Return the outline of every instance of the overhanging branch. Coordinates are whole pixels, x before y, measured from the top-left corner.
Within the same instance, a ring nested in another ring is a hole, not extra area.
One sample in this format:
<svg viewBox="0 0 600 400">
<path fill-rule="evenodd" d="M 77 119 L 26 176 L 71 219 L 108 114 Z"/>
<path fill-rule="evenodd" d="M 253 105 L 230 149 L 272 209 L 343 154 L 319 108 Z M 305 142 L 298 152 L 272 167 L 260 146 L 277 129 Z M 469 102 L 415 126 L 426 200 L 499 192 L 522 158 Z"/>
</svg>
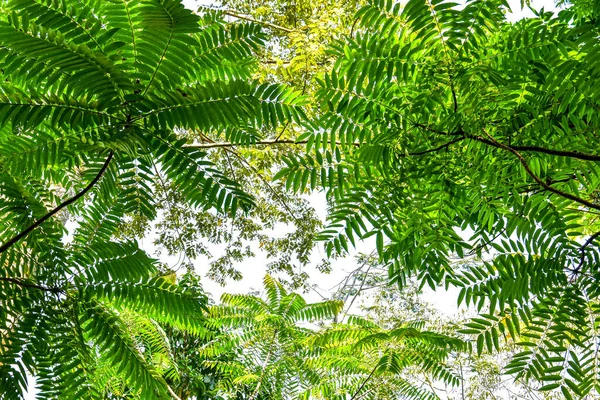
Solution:
<svg viewBox="0 0 600 400">
<path fill-rule="evenodd" d="M 517 151 L 534 152 L 547 154 L 570 158 L 580 159 L 586 161 L 600 161 L 600 155 L 586 153 L 575 151 L 569 151 L 553 149 L 546 148 L 538 146 L 529 146 L 503 145 L 506 147 Z M 498 147 L 497 144 L 502 144 L 498 142 L 486 139 L 482 137 L 477 137 L 469 137 L 486 144 Z"/>
<path fill-rule="evenodd" d="M 577 276 L 580 272 L 583 266 L 585 259 L 585 252 L 586 248 L 592 244 L 599 236 L 600 238 L 600 230 L 589 237 L 584 244 L 580 247 L 579 252 L 580 250 L 580 260 L 578 264 L 575 268 L 571 270 L 573 277 Z"/>
<path fill-rule="evenodd" d="M 111 151 L 99 172 L 89 184 L 74 196 L 66 200 L 50 211 L 23 231 L 12 238 L 0 247 L 0 254 L 7 250 L 47 220 L 67 206 L 73 203 L 86 194 L 100 179 L 108 167 L 113 157 L 114 153 Z"/>
<path fill-rule="evenodd" d="M 62 290 L 61 288 L 55 287 L 48 287 L 32 283 L 27 282 L 21 279 L 6 277 L 0 277 L 0 281 L 2 281 L 12 283 L 22 287 L 38 289 L 38 290 L 47 291 L 55 293 L 61 292 Z"/>
<path fill-rule="evenodd" d="M 593 209 L 600 210 L 600 205 L 591 202 L 571 194 L 555 188 L 545 182 L 532 171 L 524 157 L 514 148 L 496 141 L 491 135 L 484 130 L 485 133 L 489 140 L 479 136 L 471 137 L 471 138 L 509 152 L 515 155 L 519 160 L 528 175 L 538 184 L 546 190 L 550 192 Z"/>
<path fill-rule="evenodd" d="M 206 143 L 190 144 L 184 145 L 184 147 L 191 148 L 201 149 L 222 148 L 226 148 L 240 146 L 270 145 L 291 144 L 303 145 L 308 143 L 308 140 L 302 140 L 298 141 L 291 139 L 275 139 L 273 140 L 263 140 L 245 144 L 240 143 L 224 142 L 212 142 Z M 354 147 L 358 147 L 361 145 L 358 143 L 353 143 Z M 342 145 L 342 142 L 336 142 L 337 145 Z"/>
</svg>

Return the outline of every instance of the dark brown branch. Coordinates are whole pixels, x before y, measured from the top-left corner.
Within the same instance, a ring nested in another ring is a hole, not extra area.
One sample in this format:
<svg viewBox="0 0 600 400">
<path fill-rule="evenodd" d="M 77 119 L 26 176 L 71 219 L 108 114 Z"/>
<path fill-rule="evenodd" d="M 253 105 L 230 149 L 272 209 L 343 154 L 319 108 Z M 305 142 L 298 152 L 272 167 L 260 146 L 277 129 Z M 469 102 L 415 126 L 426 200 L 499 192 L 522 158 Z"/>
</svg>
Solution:
<svg viewBox="0 0 600 400">
<path fill-rule="evenodd" d="M 535 152 L 558 156 L 578 159 L 588 161 L 600 161 L 600 155 L 597 155 L 575 151 L 567 151 L 552 149 L 545 148 L 538 146 L 525 146 L 505 145 L 505 146 L 517 151 Z M 499 142 L 486 139 L 482 137 L 470 137 L 483 143 L 497 147 L 499 147 L 495 144 L 500 144 Z"/>
<path fill-rule="evenodd" d="M 360 386 L 353 395 L 350 400 L 355 400 L 359 397 L 357 397 L 360 393 L 369 380 L 371 379 L 374 374 L 376 370 L 378 365 L 376 364 L 374 368 L 373 368 L 371 372 L 365 380 L 364 379 Z"/>
<path fill-rule="evenodd" d="M 573 275 L 574 276 L 578 275 L 582 268 L 585 260 L 585 252 L 586 248 L 592 244 L 600 235 L 600 230 L 589 237 L 583 245 L 581 246 L 580 251 L 580 260 L 577 266 L 573 269 L 571 271 Z"/>
<path fill-rule="evenodd" d="M 503 145 L 517 151 L 534 152 L 571 158 L 587 161 L 600 161 L 600 155 L 586 153 L 578 151 L 560 150 L 542 147 L 541 146 L 507 145 Z M 452 132 L 439 131 L 427 125 L 419 123 L 413 123 L 414 126 L 436 134 L 447 136 L 462 136 L 466 135 L 462 131 Z M 495 140 L 489 140 L 483 137 L 477 136 L 467 135 L 468 138 L 496 147 L 501 143 Z"/>
<path fill-rule="evenodd" d="M 477 136 L 471 138 L 488 144 L 495 147 L 505 150 L 513 154 L 517 157 L 527 173 L 535 182 L 548 191 L 570 200 L 586 206 L 593 209 L 600 210 L 600 205 L 591 202 L 566 192 L 564 192 L 549 185 L 540 178 L 532 171 L 524 157 L 516 150 L 511 147 L 496 141 L 492 136 L 485 132 L 489 139 L 490 140 L 485 140 L 485 138 Z"/>
<path fill-rule="evenodd" d="M 112 150 L 99 172 L 87 186 L 74 196 L 66 200 L 46 214 L 26 229 L 12 238 L 0 247 L 0 254 L 8 249 L 54 215 L 63 209 L 76 201 L 87 193 L 100 179 L 108 167 L 114 155 Z"/>
<path fill-rule="evenodd" d="M 457 113 L 458 109 L 458 105 L 456 92 L 454 86 L 452 82 L 452 78 L 449 73 L 450 83 L 452 84 L 450 85 L 451 89 L 452 97 L 453 101 L 453 105 L 454 113 Z"/>
<path fill-rule="evenodd" d="M 211 143 L 190 144 L 184 145 L 184 147 L 201 149 L 222 148 L 226 148 L 239 146 L 243 146 L 246 144 L 240 144 L 229 142 L 209 142 Z M 248 145 L 267 145 L 290 144 L 294 144 L 298 145 L 307 144 L 309 140 L 296 141 L 292 139 L 277 139 L 273 140 L 265 140 L 247 144 Z M 418 156 L 442 150 L 454 144 L 467 138 L 465 137 L 459 137 L 435 148 L 417 152 L 408 153 L 409 156 Z M 360 147 L 361 143 L 352 143 L 353 146 Z M 337 145 L 342 145 L 342 142 L 336 142 Z"/>
<path fill-rule="evenodd" d="M 234 149 L 230 149 L 225 146 L 225 150 L 231 152 L 256 175 L 280 202 L 289 214 L 294 220 L 298 221 L 298 219 L 287 203 L 285 199 L 280 192 L 273 188 L 266 178 L 252 165 L 243 157 L 237 153 Z"/>
<path fill-rule="evenodd" d="M 472 249 L 467 255 L 472 256 L 476 254 L 481 250 L 485 248 L 491 244 L 503 234 L 506 232 L 506 228 L 503 228 L 492 238 L 487 241 L 485 241 Z"/>
<path fill-rule="evenodd" d="M 453 132 L 440 131 L 435 129 L 430 126 L 421 123 L 415 122 L 414 121 L 413 126 L 420 128 L 433 133 L 446 136 L 464 136 L 464 132 L 461 131 Z"/>
<path fill-rule="evenodd" d="M 439 151 L 445 149 L 449 147 L 453 144 L 461 141 L 467 138 L 463 137 L 459 137 L 444 144 L 435 148 L 429 149 L 424 151 L 408 153 L 409 156 L 418 156 L 430 153 Z"/>
<path fill-rule="evenodd" d="M 215 148 L 225 148 L 239 146 L 243 146 L 247 144 L 241 144 L 229 142 L 209 142 L 211 143 L 189 144 L 183 146 L 190 148 L 206 149 Z M 265 140 L 259 141 L 252 143 L 248 143 L 247 146 L 258 145 L 267 145 L 290 144 L 297 144 L 299 145 L 308 143 L 308 140 L 296 141 L 292 139 L 275 139 L 273 140 Z M 358 147 L 361 145 L 358 143 L 353 143 L 354 146 Z M 341 145 L 341 142 L 336 142 L 336 144 Z"/>
<path fill-rule="evenodd" d="M 55 287 L 47 287 L 31 283 L 28 283 L 20 279 L 13 278 L 7 277 L 0 277 L 0 281 L 3 281 L 12 283 L 18 285 L 22 287 L 38 289 L 38 290 L 47 291 L 55 293 L 61 292 L 62 290 L 61 288 Z"/>
</svg>

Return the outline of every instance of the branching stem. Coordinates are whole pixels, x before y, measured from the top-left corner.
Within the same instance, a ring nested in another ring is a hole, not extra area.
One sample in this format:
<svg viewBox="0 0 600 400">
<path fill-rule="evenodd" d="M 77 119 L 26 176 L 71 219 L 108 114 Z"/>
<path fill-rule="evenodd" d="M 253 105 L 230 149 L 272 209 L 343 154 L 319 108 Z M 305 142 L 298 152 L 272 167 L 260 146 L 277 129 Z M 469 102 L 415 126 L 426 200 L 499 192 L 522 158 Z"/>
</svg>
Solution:
<svg viewBox="0 0 600 400">
<path fill-rule="evenodd" d="M 12 238 L 0 247 L 0 254 L 7 250 L 21 239 L 25 237 L 44 222 L 63 209 L 76 201 L 87 193 L 100 179 L 108 167 L 113 157 L 114 153 L 111 151 L 99 172 L 89 184 L 74 196 L 66 200 L 50 211 L 27 228 L 23 231 Z"/>
<path fill-rule="evenodd" d="M 574 276 L 578 275 L 580 272 L 583 266 L 585 259 L 585 252 L 586 248 L 592 244 L 600 235 L 600 230 L 589 237 L 586 241 L 580 248 L 580 260 L 577 266 L 571 271 L 573 275 Z"/>
<path fill-rule="evenodd" d="M 256 23 L 273 29 L 282 31 L 288 33 L 293 33 L 295 30 L 278 25 L 258 20 L 254 18 L 247 15 L 239 14 L 232 10 L 223 10 L 224 14 L 232 17 Z"/>
<path fill-rule="evenodd" d="M 489 139 L 488 144 L 507 151 L 515 155 L 519 160 L 528 175 L 538 184 L 546 190 L 550 192 L 593 209 L 600 210 L 600 205 L 594 203 L 571 194 L 566 192 L 564 192 L 551 186 L 545 182 L 532 171 L 524 157 L 514 148 L 496 141 L 491 135 L 484 131 Z M 480 137 L 475 137 L 473 138 L 482 142 L 484 138 Z"/>
<path fill-rule="evenodd" d="M 355 400 L 359 397 L 358 396 L 363 389 L 364 387 L 372 377 L 374 374 L 376 370 L 378 365 L 376 364 L 375 366 L 367 377 L 367 378 L 364 379 L 360 386 L 353 395 L 350 400 Z"/>
<path fill-rule="evenodd" d="M 2 281 L 12 283 L 22 287 L 38 289 L 38 290 L 47 291 L 55 293 L 61 292 L 62 290 L 61 288 L 55 287 L 48 287 L 31 283 L 29 283 L 23 280 L 15 278 L 5 277 L 0 277 L 0 281 Z"/>
</svg>

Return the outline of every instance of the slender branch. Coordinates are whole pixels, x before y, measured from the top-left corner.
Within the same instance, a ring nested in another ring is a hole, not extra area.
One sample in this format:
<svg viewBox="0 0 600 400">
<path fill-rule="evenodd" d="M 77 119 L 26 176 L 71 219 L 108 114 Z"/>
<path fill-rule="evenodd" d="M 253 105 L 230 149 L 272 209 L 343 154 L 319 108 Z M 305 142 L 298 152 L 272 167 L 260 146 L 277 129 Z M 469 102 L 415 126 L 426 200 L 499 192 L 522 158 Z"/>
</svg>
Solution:
<svg viewBox="0 0 600 400">
<path fill-rule="evenodd" d="M 267 179 L 252 165 L 244 158 L 241 156 L 234 150 L 225 147 L 225 150 L 231 152 L 244 164 L 253 172 L 258 176 L 258 177 L 273 194 L 280 202 L 289 214 L 294 220 L 298 221 L 298 219 L 287 203 L 285 199 L 280 192 L 273 188 Z"/>
<path fill-rule="evenodd" d="M 269 350 L 263 364 L 261 374 L 257 385 L 254 391 L 248 400 L 255 400 L 260 393 L 260 389 L 266 373 L 268 364 L 273 353 L 273 349 L 278 332 L 277 329 L 275 329 L 271 340 L 269 346 Z"/>
<path fill-rule="evenodd" d="M 440 131 L 433 128 L 431 126 L 416 122 L 413 122 L 412 125 L 416 127 L 420 128 L 433 133 L 446 136 L 464 136 L 464 132 L 461 131 L 453 132 Z"/>
<path fill-rule="evenodd" d="M 453 105 L 454 113 L 457 113 L 458 109 L 458 105 L 456 92 L 454 87 L 451 75 L 448 73 L 450 80 L 451 94 L 452 92 Z"/>
<path fill-rule="evenodd" d="M 350 400 L 355 400 L 359 397 L 357 397 L 367 383 L 372 377 L 374 374 L 376 370 L 378 365 L 376 364 L 375 366 L 365 380 L 364 379 L 360 386 L 353 395 Z"/>
<path fill-rule="evenodd" d="M 34 288 L 39 290 L 52 292 L 56 293 L 61 291 L 63 290 L 57 287 L 47 287 L 31 283 L 28 283 L 20 279 L 7 277 L 0 277 L 0 281 L 3 281 L 12 283 L 18 285 L 22 287 L 30 288 Z"/>
<path fill-rule="evenodd" d="M 499 237 L 506 232 L 506 228 L 502 228 L 491 240 L 485 241 L 480 244 L 472 249 L 468 254 L 468 256 L 472 256 L 476 254 L 482 249 L 486 247 L 492 243 Z"/>
<path fill-rule="evenodd" d="M 229 142 L 211 142 L 209 143 L 189 144 L 183 146 L 190 148 L 206 149 L 215 148 L 223 148 L 241 146 L 243 145 L 241 144 Z M 267 140 L 257 141 L 253 143 L 249 143 L 248 145 L 266 145 L 289 144 L 297 144 L 299 145 L 308 143 L 308 140 L 304 140 L 298 141 L 291 139 L 275 139 L 273 140 Z M 358 143 L 353 143 L 357 148 L 361 145 Z M 341 145 L 341 142 L 336 142 L 337 145 Z"/>
<path fill-rule="evenodd" d="M 521 151 L 542 153 L 546 154 L 572 158 L 588 161 L 600 161 L 600 155 L 585 153 L 577 151 L 566 151 L 546 148 L 538 146 L 527 146 L 503 145 L 517 151 Z M 482 137 L 469 137 L 486 144 L 498 147 L 497 144 L 502 144 L 494 140 L 489 140 Z"/>
<path fill-rule="evenodd" d="M 466 399 L 465 394 L 465 388 L 463 372 L 462 363 L 463 362 L 459 363 L 460 372 L 461 380 L 461 388 L 462 400 L 464 400 Z"/>
<path fill-rule="evenodd" d="M 363 290 L 366 281 L 368 277 L 368 273 L 369 273 L 373 265 L 374 264 L 370 263 L 365 273 L 365 276 L 360 285 L 349 304 L 342 318 L 342 320 L 346 318 L 348 313 L 353 305 L 358 296 L 360 295 Z"/>
<path fill-rule="evenodd" d="M 354 38 L 354 34 L 356 25 L 360 19 L 361 18 L 355 18 L 351 27 L 350 33 L 349 37 L 353 39 Z"/>
<path fill-rule="evenodd" d="M 232 17 L 256 23 L 274 29 L 282 31 L 288 33 L 293 33 L 295 30 L 278 25 L 263 21 L 261 21 L 247 15 L 239 14 L 232 10 L 223 10 L 224 14 Z"/>
<path fill-rule="evenodd" d="M 439 151 L 445 149 L 449 147 L 453 144 L 461 141 L 467 138 L 465 137 L 459 137 L 444 144 L 435 148 L 429 149 L 424 151 L 408 153 L 409 156 L 418 156 L 430 153 Z"/>
<path fill-rule="evenodd" d="M 242 146 L 242 144 L 227 142 L 212 142 L 208 143 L 187 144 L 182 147 L 201 149 L 224 148 Z M 275 139 L 273 140 L 264 140 L 247 144 L 250 145 L 267 145 L 290 144 L 294 144 L 298 145 L 307 144 L 309 140 L 302 140 L 298 141 L 291 139 Z M 435 148 L 417 152 L 411 152 L 406 155 L 410 156 L 419 156 L 445 149 L 453 144 L 466 139 L 466 137 L 459 137 Z M 353 146 L 360 147 L 361 143 L 352 143 Z M 343 144 L 340 142 L 336 141 L 337 146 Z"/>
<path fill-rule="evenodd" d="M 581 204 L 593 209 L 600 210 L 600 205 L 591 202 L 566 192 L 564 192 L 549 185 L 540 178 L 532 171 L 524 157 L 519 152 L 513 148 L 497 141 L 490 135 L 484 131 L 490 140 L 487 141 L 489 145 L 505 150 L 513 154 L 517 157 L 527 173 L 535 182 L 548 191 L 570 200 Z M 478 136 L 471 138 L 482 142 L 485 142 L 484 138 Z"/>
<path fill-rule="evenodd" d="M 600 161 L 600 155 L 575 151 L 552 149 L 539 146 L 511 145 L 506 145 L 499 142 L 492 138 L 488 139 L 478 136 L 467 135 L 466 137 L 495 147 L 499 147 L 499 144 L 505 146 L 517 151 L 533 152 L 559 156 L 583 160 L 586 161 Z M 460 131 L 454 132 L 439 131 L 427 125 L 419 123 L 413 123 L 414 126 L 439 135 L 450 136 L 464 136 L 464 132 Z"/>
<path fill-rule="evenodd" d="M 592 244 L 600 235 L 600 230 L 589 237 L 583 245 L 581 246 L 580 251 L 580 260 L 578 264 L 572 271 L 573 276 L 576 276 L 580 272 L 585 260 L 585 252 L 586 248 Z"/>
<path fill-rule="evenodd" d="M 174 400 L 182 400 L 173 390 L 169 385 L 167 385 L 167 389 L 169 393 Z"/>
<path fill-rule="evenodd" d="M 277 136 L 275 140 L 275 141 L 279 141 L 281 137 L 285 132 L 290 123 L 290 121 L 288 120 L 281 130 L 280 132 Z"/>
<path fill-rule="evenodd" d="M 111 151 L 99 172 L 87 186 L 74 196 L 66 200 L 46 214 L 26 229 L 12 238 L 0 247 L 0 254 L 4 252 L 39 226 L 44 222 L 60 211 L 64 208 L 73 203 L 86 194 L 100 179 L 108 167 L 113 157 L 114 153 Z"/>
<path fill-rule="evenodd" d="M 154 161 L 152 161 L 154 171 L 157 177 L 160 182 L 159 185 L 161 185 L 162 189 L 165 193 L 165 199 L 168 204 L 169 208 L 169 213 L 176 207 L 172 199 L 167 193 L 168 186 L 163 179 Z M 178 267 L 174 271 L 177 272 L 181 267 L 180 263 L 182 258 L 181 255 L 187 259 L 190 264 L 192 264 L 192 261 L 185 250 L 180 251 L 180 255 L 179 259 L 174 266 Z M 182 242 L 183 233 L 180 228 L 179 224 L 175 224 L 175 229 L 178 235 L 177 240 Z"/>
</svg>

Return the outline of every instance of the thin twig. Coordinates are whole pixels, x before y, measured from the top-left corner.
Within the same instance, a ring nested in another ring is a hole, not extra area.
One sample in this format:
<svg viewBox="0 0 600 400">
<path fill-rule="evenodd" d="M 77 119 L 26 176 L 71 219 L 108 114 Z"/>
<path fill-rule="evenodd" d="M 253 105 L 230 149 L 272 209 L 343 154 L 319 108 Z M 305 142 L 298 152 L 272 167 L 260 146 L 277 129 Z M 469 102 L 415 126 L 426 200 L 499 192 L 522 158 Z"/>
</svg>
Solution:
<svg viewBox="0 0 600 400">
<path fill-rule="evenodd" d="M 586 241 L 581 247 L 580 250 L 580 260 L 578 264 L 572 271 L 573 276 L 576 276 L 580 271 L 583 266 L 585 259 L 585 251 L 587 247 L 593 243 L 595 239 L 597 239 L 600 235 L 600 230 L 589 237 Z"/>
<path fill-rule="evenodd" d="M 232 149 L 225 147 L 224 149 L 229 152 L 231 152 L 244 164 L 253 172 L 254 172 L 258 177 L 273 194 L 280 202 L 292 218 L 296 221 L 298 221 L 298 219 L 287 203 L 285 199 L 281 193 L 271 186 L 271 185 L 265 177 L 252 165 L 243 157 Z"/>
<path fill-rule="evenodd" d="M 308 143 L 308 140 L 304 140 L 298 141 L 291 139 L 276 139 L 272 140 L 264 140 L 246 144 L 227 142 L 213 142 L 207 143 L 187 144 L 182 147 L 202 149 L 219 148 L 223 148 L 241 146 L 267 145 L 290 144 L 295 144 L 300 145 Z M 358 147 L 361 145 L 358 143 L 353 143 L 354 146 Z M 337 145 L 342 145 L 342 142 L 336 142 Z"/>
<path fill-rule="evenodd" d="M 280 132 L 277 136 L 275 140 L 277 142 L 278 140 L 279 142 L 282 135 L 283 135 L 287 128 L 290 123 L 290 121 L 288 120 L 281 130 Z"/>
<path fill-rule="evenodd" d="M 465 137 L 459 137 L 435 148 L 429 149 L 424 151 L 408 153 L 409 156 L 417 156 L 424 155 L 430 153 L 439 151 L 445 149 L 449 147 L 453 144 L 461 141 L 467 138 Z"/>
<path fill-rule="evenodd" d="M 169 385 L 167 385 L 167 389 L 172 398 L 176 400 L 181 400 L 181 399 L 173 390 Z"/>
<path fill-rule="evenodd" d="M 272 140 L 264 140 L 246 144 L 227 142 L 217 142 L 203 143 L 187 144 L 182 147 L 189 148 L 202 149 L 221 148 L 226 148 L 240 146 L 269 145 L 290 144 L 294 144 L 298 145 L 307 144 L 309 140 L 302 140 L 298 141 L 291 139 L 276 139 Z M 423 151 L 413 152 L 406 154 L 400 154 L 401 157 L 406 155 L 411 156 L 418 156 L 442 150 L 447 148 L 451 145 L 466 139 L 466 137 L 459 137 L 435 148 L 429 149 Z M 356 147 L 361 147 L 360 143 L 354 142 L 350 144 Z M 344 145 L 340 142 L 336 141 L 335 145 Z"/>
<path fill-rule="evenodd" d="M 503 145 L 517 151 L 521 151 L 542 153 L 546 154 L 578 159 L 586 161 L 600 161 L 600 155 L 585 153 L 577 151 L 569 151 L 553 149 L 546 148 L 538 146 L 529 146 Z M 494 139 L 490 140 L 480 137 L 473 137 L 469 137 L 486 144 L 498 147 L 497 144 L 502 144 L 498 142 Z"/>
<path fill-rule="evenodd" d="M 252 17 L 247 15 L 239 14 L 232 10 L 221 10 L 224 14 L 232 17 L 256 23 L 273 29 L 280 30 L 287 33 L 292 33 L 296 30 L 291 29 L 278 25 L 263 21 L 258 20 Z"/>
<path fill-rule="evenodd" d="M 3 245 L 0 248 L 0 254 L 4 252 L 39 226 L 44 222 L 60 211 L 64 208 L 73 203 L 86 194 L 100 179 L 108 167 L 113 157 L 114 153 L 111 151 L 99 172 L 87 186 L 74 196 L 66 200 L 46 214 L 26 229 L 15 236 Z"/>
<path fill-rule="evenodd" d="M 506 232 L 506 228 L 503 228 L 491 239 L 482 243 L 479 245 L 473 248 L 468 254 L 468 256 L 472 256 L 476 254 L 478 251 L 486 247 L 492 243 L 499 237 Z"/>
<path fill-rule="evenodd" d="M 586 161 L 600 161 L 600 155 L 575 151 L 552 149 L 539 146 L 513 145 L 509 145 L 503 144 L 492 138 L 489 140 L 480 136 L 468 135 L 465 137 L 496 147 L 500 147 L 497 145 L 502 145 L 507 147 L 516 151 L 522 151 L 547 154 L 570 158 L 578 159 Z M 439 135 L 450 136 L 465 136 L 465 133 L 460 130 L 456 132 L 439 131 L 427 125 L 419 123 L 413 123 L 414 126 Z"/>
<path fill-rule="evenodd" d="M 378 365 L 376 364 L 374 368 L 373 368 L 371 372 L 365 380 L 364 379 L 360 386 L 353 395 L 350 400 L 355 400 L 358 398 L 357 397 L 362 390 L 366 384 L 372 377 L 376 370 Z"/>
<path fill-rule="evenodd" d="M 165 199 L 168 204 L 170 213 L 174 209 L 176 205 L 167 192 L 168 186 L 162 177 L 159 170 L 154 161 L 152 160 L 153 168 L 162 188 L 165 193 Z M 189 264 L 193 264 L 185 249 L 180 251 L 180 255 L 178 260 L 174 267 L 176 266 L 175 271 L 176 272 L 182 267 L 179 265 L 182 261 L 182 256 L 188 260 Z M 175 229 L 177 232 L 178 236 L 177 240 L 181 242 L 183 241 L 183 233 L 180 229 L 179 224 L 175 224 Z"/>
<path fill-rule="evenodd" d="M 22 287 L 33 288 L 44 291 L 48 291 L 50 292 L 57 293 L 62 291 L 62 289 L 57 287 L 47 287 L 31 283 L 28 283 L 20 279 L 7 277 L 0 277 L 0 281 L 3 281 L 12 283 L 18 285 Z"/>
</svg>

